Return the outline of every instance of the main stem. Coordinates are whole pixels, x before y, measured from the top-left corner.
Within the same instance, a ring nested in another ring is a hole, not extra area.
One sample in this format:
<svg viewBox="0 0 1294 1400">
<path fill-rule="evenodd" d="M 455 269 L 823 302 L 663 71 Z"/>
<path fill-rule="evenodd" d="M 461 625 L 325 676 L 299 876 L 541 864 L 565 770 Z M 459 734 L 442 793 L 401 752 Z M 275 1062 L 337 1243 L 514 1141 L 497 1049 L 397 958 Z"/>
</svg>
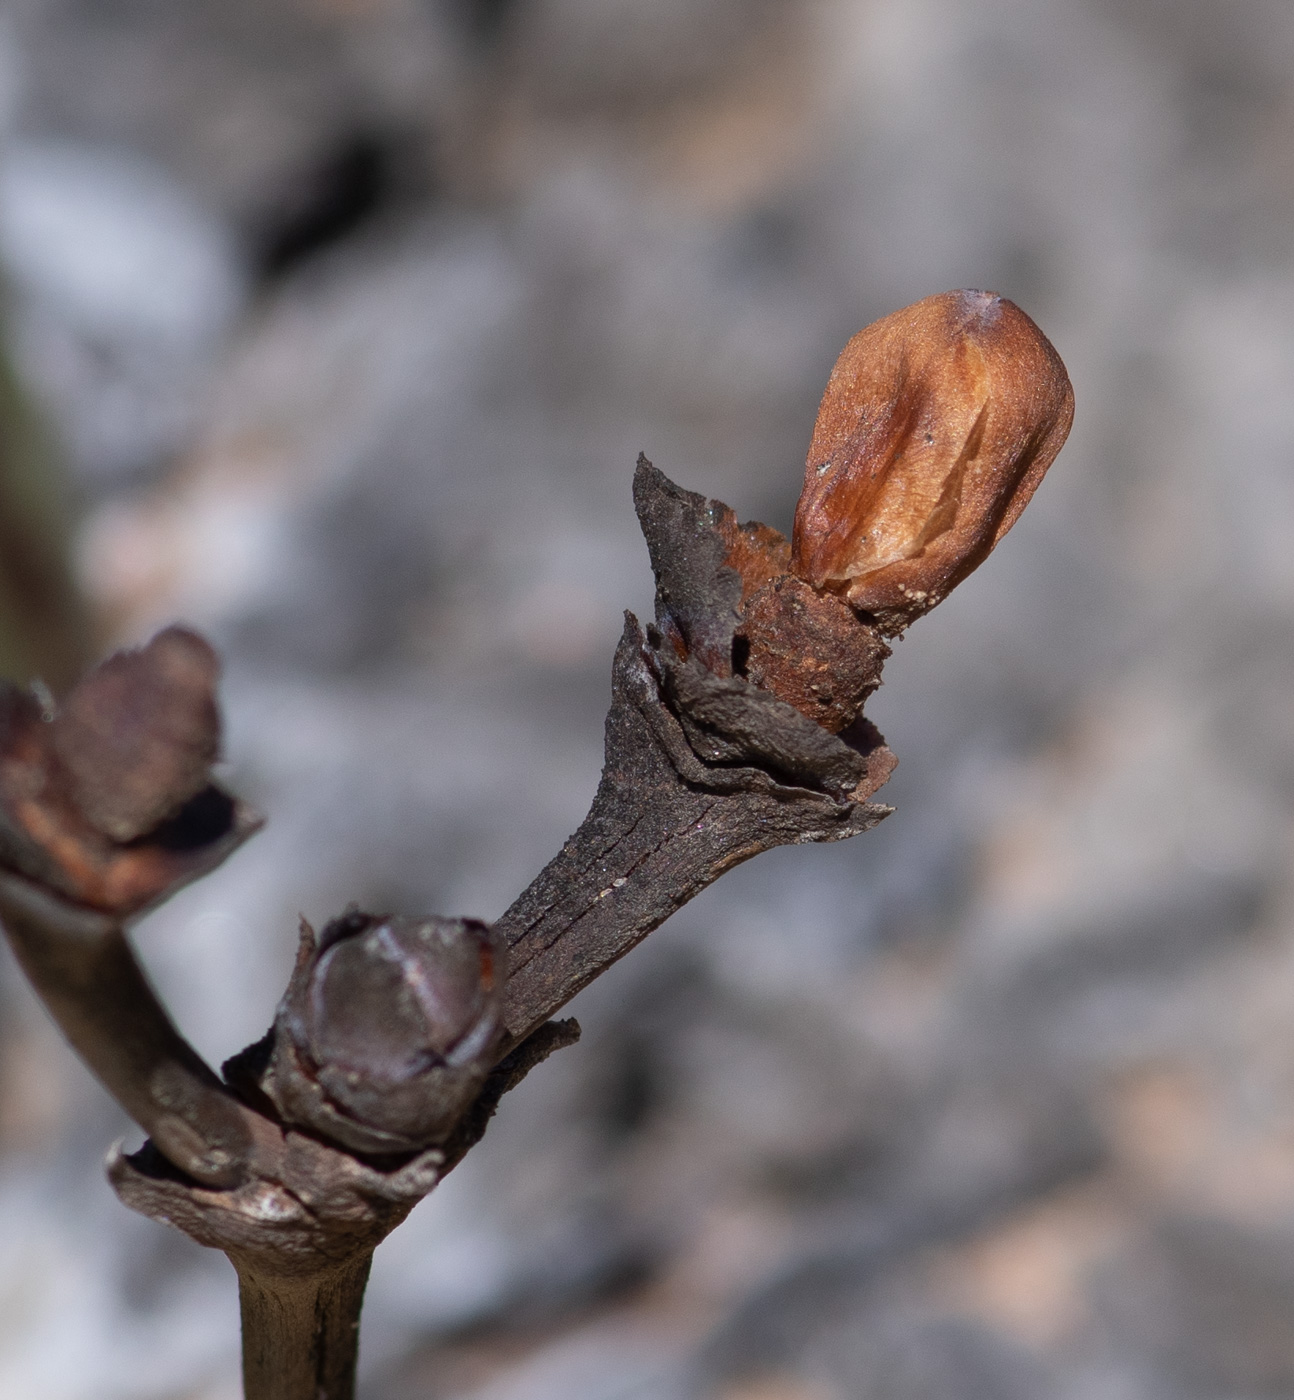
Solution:
<svg viewBox="0 0 1294 1400">
<path fill-rule="evenodd" d="M 353 1400 L 361 1307 L 372 1259 L 371 1250 L 326 1272 L 299 1277 L 264 1273 L 234 1260 L 239 1278 L 245 1400 Z"/>
</svg>

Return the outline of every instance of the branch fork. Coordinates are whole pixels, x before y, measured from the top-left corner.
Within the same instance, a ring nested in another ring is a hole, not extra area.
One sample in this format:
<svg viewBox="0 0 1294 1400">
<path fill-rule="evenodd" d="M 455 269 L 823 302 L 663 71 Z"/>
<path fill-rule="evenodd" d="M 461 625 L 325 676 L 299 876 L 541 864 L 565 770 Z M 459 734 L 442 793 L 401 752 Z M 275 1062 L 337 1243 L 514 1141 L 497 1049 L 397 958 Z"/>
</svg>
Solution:
<svg viewBox="0 0 1294 1400">
<path fill-rule="evenodd" d="M 636 474 L 636 499 L 661 587 L 656 619 L 644 630 L 630 614 L 615 657 L 604 776 L 585 823 L 493 928 L 470 921 L 347 912 L 317 935 L 304 925 L 296 968 L 269 1034 L 214 1072 L 181 1036 L 144 975 L 127 937 L 128 924 L 230 855 L 261 820 L 209 778 L 219 747 L 215 654 L 191 631 L 169 628 L 139 652 L 120 653 L 84 679 L 54 715 L 14 686 L 0 691 L 0 917 L 24 970 L 77 1051 L 150 1138 L 138 1152 L 110 1151 L 107 1176 L 125 1204 L 227 1254 L 238 1273 L 244 1312 L 246 1393 L 254 1400 L 345 1400 L 353 1385 L 358 1309 L 373 1249 L 479 1140 L 500 1098 L 550 1053 L 579 1037 L 576 1022 L 551 1019 L 578 991 L 723 871 L 779 843 L 847 839 L 887 814 L 868 801 L 895 761 L 865 720 L 836 735 L 734 669 L 744 580 L 730 564 L 734 524 L 727 508 L 677 488 L 643 459 Z M 868 635 L 867 655 L 884 656 L 884 644 Z"/>
<path fill-rule="evenodd" d="M 872 350 L 871 376 L 833 377 L 824 400 L 793 541 L 675 484 L 640 457 L 633 492 L 657 583 L 655 617 L 644 627 L 629 613 L 614 657 L 603 776 L 584 823 L 492 928 L 475 921 L 347 911 L 318 934 L 303 925 L 298 961 L 269 1033 L 214 1072 L 181 1036 L 142 971 L 127 937 L 128 924 L 231 855 L 261 820 L 210 777 L 220 746 L 216 654 L 192 631 L 170 627 L 142 649 L 112 656 L 48 712 L 33 693 L 0 682 L 0 918 L 25 972 L 75 1049 L 147 1135 L 143 1149 L 109 1153 L 108 1178 L 125 1204 L 228 1254 L 240 1278 L 247 1400 L 350 1400 L 353 1390 L 360 1305 L 373 1249 L 480 1139 L 501 1098 L 550 1053 L 578 1039 L 578 1024 L 553 1018 L 573 996 L 724 871 L 776 845 L 843 840 L 874 827 L 891 810 L 870 801 L 897 761 L 861 711 L 879 683 L 890 637 L 974 567 L 1013 520 L 1063 439 L 1071 400 L 1059 361 L 1021 311 L 985 293 L 949 293 L 886 319 L 851 341 L 840 364 Z M 1003 354 L 1053 376 L 1043 394 L 1001 370 Z M 961 398 L 935 432 L 927 378 Z"/>
</svg>

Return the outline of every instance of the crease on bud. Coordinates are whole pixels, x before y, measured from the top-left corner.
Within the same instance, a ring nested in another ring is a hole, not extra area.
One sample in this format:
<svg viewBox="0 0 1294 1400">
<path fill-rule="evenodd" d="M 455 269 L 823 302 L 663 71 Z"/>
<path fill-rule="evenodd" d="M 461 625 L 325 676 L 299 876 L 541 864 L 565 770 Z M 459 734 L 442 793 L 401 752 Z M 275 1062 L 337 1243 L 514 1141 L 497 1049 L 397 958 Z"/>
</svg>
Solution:
<svg viewBox="0 0 1294 1400">
<path fill-rule="evenodd" d="M 820 406 L 795 519 L 791 571 L 815 587 L 842 594 L 856 610 L 874 616 L 882 630 L 893 635 L 936 604 L 985 559 L 1019 516 L 1066 438 L 1073 417 L 1073 394 L 1063 363 L 1034 323 L 1015 304 L 990 292 L 956 291 L 930 297 L 867 326 L 850 340 L 835 364 Z"/>
</svg>

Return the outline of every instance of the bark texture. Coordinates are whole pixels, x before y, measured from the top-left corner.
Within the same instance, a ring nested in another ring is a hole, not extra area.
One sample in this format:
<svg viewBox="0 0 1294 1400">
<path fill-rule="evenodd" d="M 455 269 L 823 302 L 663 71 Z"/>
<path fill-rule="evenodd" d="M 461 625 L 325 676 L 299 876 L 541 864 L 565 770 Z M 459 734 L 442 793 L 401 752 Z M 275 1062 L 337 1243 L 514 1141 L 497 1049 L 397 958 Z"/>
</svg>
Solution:
<svg viewBox="0 0 1294 1400">
<path fill-rule="evenodd" d="M 279 1400 L 353 1400 L 360 1314 L 372 1256 L 369 1252 L 329 1272 L 301 1278 L 264 1275 L 251 1268 L 238 1268 L 241 1324 L 245 1341 L 243 1356 L 244 1387 L 246 1395 L 275 1396 Z"/>
</svg>

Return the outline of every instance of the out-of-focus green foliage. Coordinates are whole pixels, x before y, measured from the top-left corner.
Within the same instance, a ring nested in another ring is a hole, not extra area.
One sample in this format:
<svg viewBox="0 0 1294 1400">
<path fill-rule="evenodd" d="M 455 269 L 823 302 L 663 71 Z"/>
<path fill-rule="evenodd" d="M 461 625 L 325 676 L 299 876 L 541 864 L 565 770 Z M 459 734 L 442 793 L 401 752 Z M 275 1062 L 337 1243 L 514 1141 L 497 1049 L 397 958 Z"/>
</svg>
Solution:
<svg viewBox="0 0 1294 1400">
<path fill-rule="evenodd" d="M 0 348 L 0 675 L 25 681 L 42 678 L 57 694 L 75 678 L 83 663 L 87 637 L 84 609 L 72 579 L 68 553 L 69 535 L 68 503 L 56 453 L 21 387 L 4 352 Z"/>
</svg>

